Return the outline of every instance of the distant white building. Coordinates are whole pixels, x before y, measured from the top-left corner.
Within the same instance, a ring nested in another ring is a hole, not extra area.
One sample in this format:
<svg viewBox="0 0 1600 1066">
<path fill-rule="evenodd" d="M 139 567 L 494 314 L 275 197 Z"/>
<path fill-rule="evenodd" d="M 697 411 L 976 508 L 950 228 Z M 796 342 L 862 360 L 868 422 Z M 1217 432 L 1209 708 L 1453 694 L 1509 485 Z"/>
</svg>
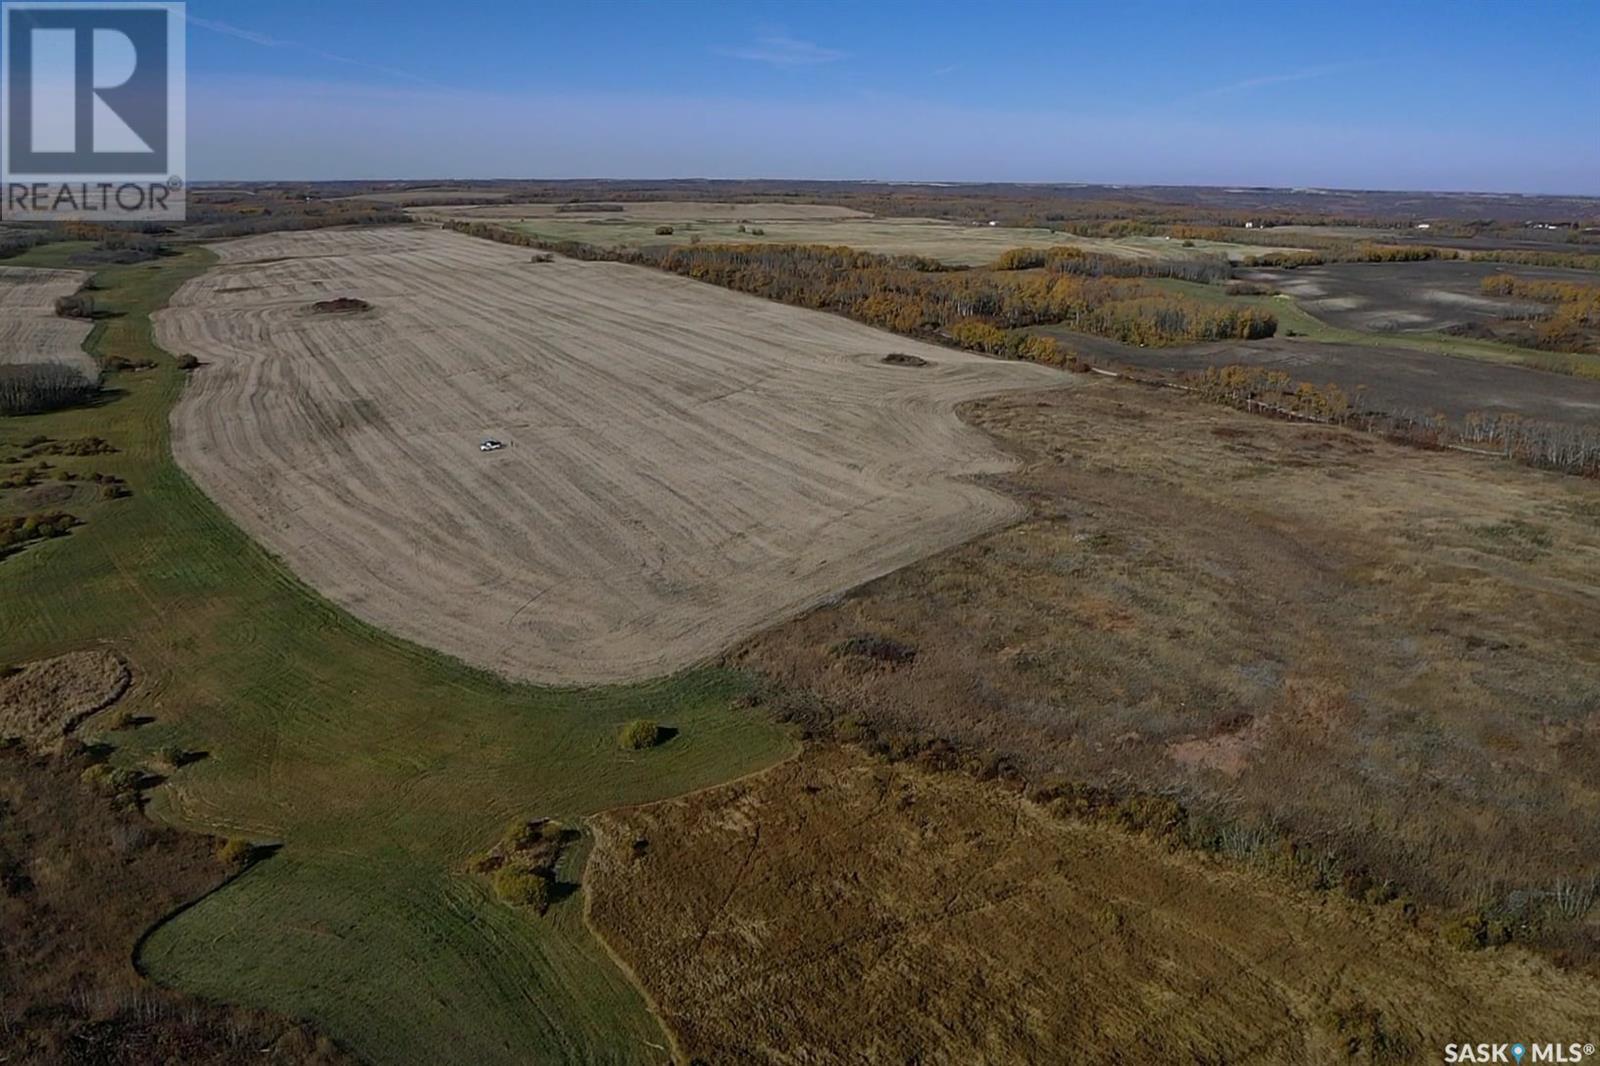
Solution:
<svg viewBox="0 0 1600 1066">
<path fill-rule="evenodd" d="M 1432 224 L 1424 222 L 1416 224 L 1415 228 L 1423 230 L 1430 229 Z"/>
</svg>

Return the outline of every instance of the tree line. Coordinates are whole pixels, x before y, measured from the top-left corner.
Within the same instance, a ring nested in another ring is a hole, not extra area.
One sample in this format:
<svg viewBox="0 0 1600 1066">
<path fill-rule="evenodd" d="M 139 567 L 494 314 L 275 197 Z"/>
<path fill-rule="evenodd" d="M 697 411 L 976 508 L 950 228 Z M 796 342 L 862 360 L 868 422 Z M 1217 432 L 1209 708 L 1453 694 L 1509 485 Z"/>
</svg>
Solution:
<svg viewBox="0 0 1600 1066">
<path fill-rule="evenodd" d="M 98 375 L 90 377 L 74 367 L 52 362 L 0 365 L 0 415 L 18 415 L 40 413 L 87 402 L 101 390 Z"/>
<path fill-rule="evenodd" d="M 1357 404 L 1337 386 L 1295 381 L 1286 372 L 1232 364 L 1186 375 L 1182 386 L 1212 401 L 1256 413 L 1355 427 L 1396 441 L 1426 448 L 1466 447 L 1472 450 L 1490 451 L 1526 465 L 1589 477 L 1600 477 L 1600 427 L 1526 419 L 1514 414 L 1485 414 L 1474 412 L 1454 421 L 1446 416 Z"/>
<path fill-rule="evenodd" d="M 1022 247 L 1005 250 L 992 264 L 991 269 L 1002 271 L 1042 269 L 1057 273 L 1099 277 L 1164 277 L 1208 284 L 1226 282 L 1231 276 L 1232 266 L 1224 255 L 1209 255 L 1175 258 L 1117 256 L 1068 246 L 1050 248 Z"/>
<path fill-rule="evenodd" d="M 1504 273 L 1498 273 L 1483 279 L 1479 286 L 1486 294 L 1511 297 L 1551 305 L 1549 310 L 1537 316 L 1533 322 L 1533 345 L 1550 350 L 1573 352 L 1595 352 L 1599 347 L 1596 334 L 1600 332 L 1600 285 L 1573 281 L 1525 279 Z"/>
<path fill-rule="evenodd" d="M 1018 332 L 1031 326 L 1056 325 L 1133 344 L 1166 346 L 1212 340 L 1261 338 L 1276 332 L 1276 317 L 1256 308 L 1207 303 L 1168 293 L 1140 278 L 1094 276 L 1051 270 L 1024 273 L 989 269 L 951 270 L 920 258 L 883 256 L 842 246 L 706 244 L 672 248 L 605 249 L 572 241 L 553 242 L 486 222 L 447 222 L 451 230 L 525 247 L 536 247 L 578 259 L 616 261 L 644 265 L 797 306 L 840 313 L 870 325 L 919 338 L 941 341 L 976 351 L 1061 365 L 1075 358 L 1054 340 Z M 1069 254 L 1060 263 L 1078 262 Z"/>
<path fill-rule="evenodd" d="M 1500 249 L 1467 251 L 1424 245 L 1387 245 L 1367 242 L 1327 246 L 1316 250 L 1290 250 L 1249 257 L 1243 262 L 1246 266 L 1290 269 L 1344 262 L 1407 262 L 1437 260 L 1465 260 L 1594 271 L 1600 271 L 1600 255 L 1579 253 Z"/>
</svg>

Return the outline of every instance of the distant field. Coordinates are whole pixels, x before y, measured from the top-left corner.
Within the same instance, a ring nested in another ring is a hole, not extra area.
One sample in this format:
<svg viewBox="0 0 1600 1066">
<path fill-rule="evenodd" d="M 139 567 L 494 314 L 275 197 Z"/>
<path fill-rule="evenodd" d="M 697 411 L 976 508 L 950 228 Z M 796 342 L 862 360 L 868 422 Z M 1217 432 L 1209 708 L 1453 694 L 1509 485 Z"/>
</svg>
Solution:
<svg viewBox="0 0 1600 1066">
<path fill-rule="evenodd" d="M 461 203 L 465 201 L 491 201 L 505 198 L 509 193 L 485 188 L 420 188 L 364 193 L 328 199 L 364 201 L 383 203 L 422 203 L 430 201 L 439 201 L 445 203 Z"/>
<path fill-rule="evenodd" d="M 750 298 L 641 267 L 569 261 L 530 264 L 527 251 L 429 228 L 282 235 L 219 245 L 224 264 L 181 291 L 157 322 L 162 344 L 208 362 L 174 414 L 174 449 L 181 465 L 245 527 L 310 583 L 366 620 L 489 669 L 551 683 L 589 683 L 661 675 L 713 654 L 741 636 L 850 586 L 1016 517 L 1016 504 L 963 478 L 1006 468 L 1007 459 L 953 416 L 956 403 L 988 393 L 1063 382 L 1059 372 L 911 342 L 834 316 Z M 370 300 L 371 312 L 318 316 L 308 304 L 335 294 Z M 884 366 L 889 352 L 916 354 L 928 366 Z M 482 436 L 504 441 L 503 452 L 479 454 Z"/>
<path fill-rule="evenodd" d="M 591 863 L 591 919 L 655 999 L 689 1061 L 757 1063 L 1215 1062 L 1269 1064 L 1425 1061 L 1466 1031 L 1591 1031 L 1600 1018 L 1594 983 L 1517 952 L 1466 954 L 1408 926 L 1398 907 L 1380 911 L 1304 891 L 1100 826 L 1056 818 L 995 785 L 866 758 L 857 752 L 821 747 L 747 781 L 639 809 L 608 812 L 593 819 L 600 839 Z M 1351 1055 L 1377 1045 L 1383 1055 Z"/>
<path fill-rule="evenodd" d="M 1556 421 L 1591 421 L 1600 395 L 1600 356 L 1544 351 L 1428 330 L 1380 332 L 1340 327 L 1311 314 L 1289 295 L 1227 296 L 1220 287 L 1157 278 L 1153 285 L 1196 300 L 1252 306 L 1271 313 L 1278 319 L 1278 334 L 1270 339 L 1245 342 L 1226 341 L 1167 348 L 1142 348 L 1053 326 L 1032 327 L 1031 331 L 1055 338 L 1063 347 L 1096 361 L 1153 369 L 1192 370 L 1233 363 L 1276 367 L 1312 384 L 1335 383 L 1350 394 L 1363 387 L 1370 398 L 1425 412 L 1440 411 L 1459 416 L 1471 411 L 1518 412 L 1528 416 Z M 1378 299 L 1404 301 L 1405 295 L 1378 293 Z M 1430 263 L 1411 263 L 1407 268 L 1428 267 Z"/>
<path fill-rule="evenodd" d="M 150 766 L 165 746 L 203 753 L 152 795 L 152 813 L 183 826 L 281 844 L 278 853 L 152 934 L 139 961 L 157 979 L 220 1001 L 255 1004 L 310 1019 L 368 1060 L 400 1064 L 657 1063 L 664 1038 L 642 1001 L 582 925 L 576 896 L 540 920 L 502 905 L 464 866 L 516 817 L 553 816 L 572 823 L 599 809 L 705 787 L 773 763 L 792 747 L 782 731 L 730 705 L 743 689 L 738 677 L 704 670 L 632 688 L 575 692 L 512 685 L 364 625 L 312 592 L 230 522 L 170 460 L 167 417 L 187 378 L 152 340 L 149 313 L 215 259 L 195 248 L 148 264 L 107 268 L 96 275 L 106 317 L 87 342 L 95 352 L 157 361 L 155 370 L 111 375 L 116 398 L 98 407 L 0 420 L 0 441 L 103 436 L 117 453 L 53 460 L 63 467 L 122 475 L 133 496 L 84 504 L 81 528 L 0 561 L 0 664 L 109 644 L 133 665 L 135 687 L 117 708 L 155 721 L 132 731 L 93 719 L 85 731 L 114 743 L 118 764 Z M 641 753 L 621 752 L 613 739 L 623 720 L 651 716 L 679 731 L 664 747 Z"/>
<path fill-rule="evenodd" d="M 778 202 L 736 203 L 686 200 L 682 201 L 586 201 L 571 203 L 490 205 L 482 207 L 453 207 L 444 212 L 453 217 L 485 220 L 549 218 L 574 219 L 600 219 L 614 222 L 645 221 L 656 223 L 677 220 L 687 222 L 726 222 L 807 221 L 871 217 L 866 212 L 834 205 Z"/>
<path fill-rule="evenodd" d="M 0 264 L 0 364 L 55 362 L 79 367 L 88 372 L 95 371 L 95 363 L 81 348 L 92 326 L 88 320 L 56 316 L 54 310 L 55 298 L 75 293 L 89 275 L 83 271 L 40 269 Z"/>
<path fill-rule="evenodd" d="M 1511 274 L 1521 278 L 1594 284 L 1599 279 L 1587 272 L 1468 261 L 1441 260 L 1437 261 L 1377 263 L 1337 263 L 1293 269 L 1257 269 L 1240 271 L 1238 277 L 1267 283 L 1292 297 L 1308 312 L 1335 327 L 1381 333 L 1437 331 L 1456 324 L 1489 321 L 1500 317 L 1535 314 L 1547 305 L 1485 294 L 1480 286 L 1483 279 L 1496 274 Z"/>
<path fill-rule="evenodd" d="M 1285 249 L 1197 240 L 1187 249 L 1178 241 L 1155 237 L 1107 239 L 1080 237 L 1039 228 L 1008 227 L 913 218 L 873 218 L 831 207 L 815 207 L 816 214 L 796 218 L 800 205 L 724 205 L 735 210 L 711 214 L 702 203 L 653 204 L 649 215 L 555 214 L 547 208 L 532 212 L 520 204 L 463 213 L 454 209 L 431 213 L 459 217 L 498 220 L 515 228 L 553 240 L 575 240 L 608 248 L 687 243 L 696 238 L 708 243 L 812 243 L 847 246 L 876 253 L 919 255 L 966 267 L 986 265 L 1010 248 L 1072 246 L 1132 257 L 1178 257 L 1223 254 L 1235 260 Z M 664 224 L 672 224 L 674 233 L 660 236 L 654 230 Z M 744 218 L 750 221 L 742 234 L 738 226 Z M 748 232 L 754 227 L 764 231 L 761 235 Z"/>
<path fill-rule="evenodd" d="M 1590 425 L 1600 422 L 1600 379 L 1545 372 L 1480 359 L 1456 359 L 1439 352 L 1386 343 L 1387 338 L 1325 340 L 1283 336 L 1247 342 L 1226 341 L 1171 348 L 1142 348 L 1052 327 L 1036 329 L 1099 364 L 1182 373 L 1232 365 L 1259 366 L 1283 371 L 1293 379 L 1318 385 L 1335 384 L 1361 404 L 1430 415 L 1440 412 L 1458 420 L 1471 413 L 1512 413 L 1544 421 Z"/>
</svg>

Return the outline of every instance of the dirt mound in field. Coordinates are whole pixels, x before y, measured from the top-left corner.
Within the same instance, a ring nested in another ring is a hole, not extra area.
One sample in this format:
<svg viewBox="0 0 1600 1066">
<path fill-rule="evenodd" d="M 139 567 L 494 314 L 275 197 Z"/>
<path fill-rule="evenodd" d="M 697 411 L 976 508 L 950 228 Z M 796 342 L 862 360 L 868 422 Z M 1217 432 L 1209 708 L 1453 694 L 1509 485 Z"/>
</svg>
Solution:
<svg viewBox="0 0 1600 1066">
<path fill-rule="evenodd" d="M 127 664 L 111 651 L 90 649 L 27 663 L 0 680 L 0 739 L 18 737 L 37 750 L 46 749 L 73 730 L 83 719 L 119 700 L 133 678 Z"/>
<path fill-rule="evenodd" d="M 315 302 L 311 305 L 311 309 L 314 313 L 325 314 L 344 314 L 361 312 L 370 310 L 371 306 L 368 302 L 358 298 L 346 297 L 338 297 L 333 299 Z M 229 291 L 248 291 L 254 287 L 247 286 L 234 289 Z"/>
<path fill-rule="evenodd" d="M 924 367 L 929 365 L 929 361 L 924 358 L 904 353 L 895 352 L 883 356 L 881 361 L 887 365 L 910 367 Z"/>
</svg>

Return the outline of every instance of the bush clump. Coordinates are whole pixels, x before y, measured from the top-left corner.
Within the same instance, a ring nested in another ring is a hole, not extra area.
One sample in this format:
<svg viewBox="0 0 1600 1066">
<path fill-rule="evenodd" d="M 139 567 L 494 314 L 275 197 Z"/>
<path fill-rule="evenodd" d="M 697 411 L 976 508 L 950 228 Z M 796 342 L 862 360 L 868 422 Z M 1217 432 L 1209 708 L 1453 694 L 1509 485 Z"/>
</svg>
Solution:
<svg viewBox="0 0 1600 1066">
<path fill-rule="evenodd" d="M 43 512 L 24 516 L 0 518 L 0 556 L 10 549 L 37 540 L 64 536 L 80 521 L 74 516 L 64 512 Z"/>
<path fill-rule="evenodd" d="M 672 235 L 674 232 L 674 227 L 667 225 L 660 225 L 655 228 L 654 233 L 659 236 L 663 236 Z"/>
<path fill-rule="evenodd" d="M 504 866 L 494 872 L 492 884 L 497 897 L 512 906 L 529 907 L 542 914 L 548 909 L 552 898 L 552 878 L 544 872 L 508 866 Z"/>
<path fill-rule="evenodd" d="M 634 719 L 625 724 L 618 734 L 618 745 L 625 750 L 643 750 L 656 746 L 665 739 L 662 728 L 655 721 L 643 719 Z"/>
<path fill-rule="evenodd" d="M 79 293 L 57 297 L 54 304 L 55 315 L 62 317 L 93 319 L 95 311 L 95 305 L 93 297 Z"/>
<path fill-rule="evenodd" d="M 96 763 L 84 770 L 80 776 L 82 781 L 101 792 L 110 795 L 124 795 L 136 792 L 144 782 L 144 775 L 136 769 L 125 767 L 114 767 L 104 763 Z"/>
<path fill-rule="evenodd" d="M 226 866 L 232 869 L 239 869 L 249 864 L 255 854 L 255 846 L 249 841 L 242 838 L 231 837 L 222 841 L 217 848 L 217 857 Z"/>
<path fill-rule="evenodd" d="M 831 650 L 835 656 L 856 656 L 891 665 L 904 665 L 914 661 L 918 650 L 913 646 L 878 634 L 860 634 L 845 639 L 837 643 Z"/>
</svg>

